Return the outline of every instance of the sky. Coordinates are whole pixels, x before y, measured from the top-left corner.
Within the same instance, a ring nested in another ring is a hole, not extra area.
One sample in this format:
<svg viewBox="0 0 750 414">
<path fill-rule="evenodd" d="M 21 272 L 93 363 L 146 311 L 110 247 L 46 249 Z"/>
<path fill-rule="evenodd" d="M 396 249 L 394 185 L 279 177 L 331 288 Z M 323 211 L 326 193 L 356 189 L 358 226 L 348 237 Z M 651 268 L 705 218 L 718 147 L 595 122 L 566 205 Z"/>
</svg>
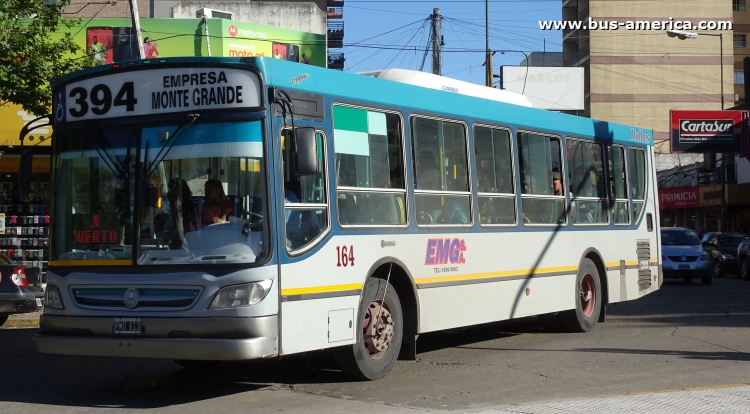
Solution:
<svg viewBox="0 0 750 414">
<path fill-rule="evenodd" d="M 345 54 L 345 72 L 359 72 L 388 68 L 398 68 L 420 70 L 430 33 L 430 16 L 435 8 L 439 8 L 443 18 L 441 33 L 444 38 L 442 75 L 477 84 L 485 84 L 485 69 L 482 65 L 485 60 L 486 37 L 485 33 L 486 1 L 480 0 L 345 0 L 343 11 L 345 32 L 343 49 L 330 49 L 334 53 L 339 51 Z M 539 29 L 538 20 L 561 20 L 561 0 L 489 0 L 489 30 L 490 50 L 516 50 L 528 53 L 545 49 L 558 52 L 562 50 L 562 31 L 543 31 Z M 525 58 L 521 52 L 507 52 L 503 54 L 497 52 L 493 58 L 493 73 L 498 74 L 500 65 L 517 65 Z M 432 51 L 429 51 L 423 67 L 423 71 L 432 72 Z"/>
</svg>

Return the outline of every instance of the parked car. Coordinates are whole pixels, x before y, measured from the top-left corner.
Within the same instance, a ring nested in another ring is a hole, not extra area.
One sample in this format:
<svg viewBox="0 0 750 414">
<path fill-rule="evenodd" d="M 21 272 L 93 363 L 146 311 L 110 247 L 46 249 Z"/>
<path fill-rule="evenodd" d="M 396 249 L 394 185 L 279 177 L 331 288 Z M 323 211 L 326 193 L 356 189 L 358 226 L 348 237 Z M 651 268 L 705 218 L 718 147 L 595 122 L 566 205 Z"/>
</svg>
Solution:
<svg viewBox="0 0 750 414">
<path fill-rule="evenodd" d="M 33 312 L 43 307 L 44 293 L 42 286 L 41 273 L 39 267 L 27 266 L 14 263 L 11 259 L 0 253 L 0 327 L 6 322 L 9 316 L 13 314 Z"/>
<path fill-rule="evenodd" d="M 745 280 L 750 279 L 750 239 L 741 243 L 738 247 L 737 260 L 737 264 L 739 268 L 739 274 L 738 276 Z"/>
<path fill-rule="evenodd" d="M 742 233 L 726 232 L 711 232 L 704 235 L 702 245 L 710 253 L 713 264 L 713 277 L 722 277 L 727 273 L 737 274 L 739 269 L 737 258 L 739 247 L 743 242 L 750 241 L 750 237 Z"/>
<path fill-rule="evenodd" d="M 685 228 L 669 227 L 662 227 L 661 232 L 662 256 L 662 269 L 664 278 L 681 278 L 687 283 L 691 283 L 693 278 L 699 278 L 703 284 L 712 284 L 713 264 L 709 253 L 705 251 L 695 232 Z"/>
</svg>

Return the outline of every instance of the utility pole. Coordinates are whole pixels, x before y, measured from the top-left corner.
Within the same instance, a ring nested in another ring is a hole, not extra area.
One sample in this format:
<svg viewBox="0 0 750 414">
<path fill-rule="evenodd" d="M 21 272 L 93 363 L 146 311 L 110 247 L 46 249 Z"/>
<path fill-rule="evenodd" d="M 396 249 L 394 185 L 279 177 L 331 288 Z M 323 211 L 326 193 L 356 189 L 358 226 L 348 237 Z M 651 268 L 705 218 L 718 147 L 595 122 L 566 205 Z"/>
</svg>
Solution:
<svg viewBox="0 0 750 414">
<path fill-rule="evenodd" d="M 130 8 L 131 10 L 132 26 L 135 33 L 139 58 L 140 59 L 144 59 L 145 55 L 143 47 L 143 43 L 141 33 L 141 29 L 139 19 L 139 14 L 137 4 L 137 0 L 129 0 Z"/>
<path fill-rule="evenodd" d="M 488 88 L 492 88 L 495 82 L 494 77 L 492 74 L 492 51 L 490 51 L 490 0 L 484 0 L 484 37 L 486 49 L 484 64 L 486 70 L 485 75 L 485 82 Z"/>
<path fill-rule="evenodd" d="M 441 27 L 441 22 L 440 9 L 434 7 L 432 17 L 431 15 L 432 20 L 433 48 L 433 63 L 432 61 L 433 74 L 442 75 L 442 66 L 441 47 L 443 44 L 442 37 L 440 33 Z"/>
</svg>

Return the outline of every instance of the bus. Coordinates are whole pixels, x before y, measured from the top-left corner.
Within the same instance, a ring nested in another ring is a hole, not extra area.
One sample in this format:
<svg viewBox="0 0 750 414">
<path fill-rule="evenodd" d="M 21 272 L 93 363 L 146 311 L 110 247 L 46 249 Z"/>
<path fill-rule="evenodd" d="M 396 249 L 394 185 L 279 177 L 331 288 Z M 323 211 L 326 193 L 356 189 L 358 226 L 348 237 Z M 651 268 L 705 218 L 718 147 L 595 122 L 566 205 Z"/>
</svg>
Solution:
<svg viewBox="0 0 750 414">
<path fill-rule="evenodd" d="M 249 360 L 331 349 L 344 374 L 369 381 L 385 376 L 399 359 L 416 359 L 416 340 L 423 333 L 537 315 L 572 332 L 587 332 L 605 319 L 607 304 L 636 299 L 659 289 L 662 282 L 652 131 L 462 94 L 460 87 L 432 88 L 268 58 L 166 58 L 115 63 L 87 69 L 54 80 L 51 233 L 45 304 L 34 346 L 39 353 L 68 355 L 171 359 L 188 368 L 225 361 Z"/>
</svg>

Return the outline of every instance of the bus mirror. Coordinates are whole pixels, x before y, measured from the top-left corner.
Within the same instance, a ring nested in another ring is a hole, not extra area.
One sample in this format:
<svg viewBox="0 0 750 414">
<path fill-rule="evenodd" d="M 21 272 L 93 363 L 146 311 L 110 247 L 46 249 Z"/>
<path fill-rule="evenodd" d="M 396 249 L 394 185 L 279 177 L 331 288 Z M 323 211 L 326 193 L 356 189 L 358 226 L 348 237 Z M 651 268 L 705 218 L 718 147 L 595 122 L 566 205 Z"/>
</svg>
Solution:
<svg viewBox="0 0 750 414">
<path fill-rule="evenodd" d="M 295 174 L 300 176 L 311 175 L 316 173 L 318 169 L 318 158 L 317 143 L 315 129 L 311 127 L 301 127 L 295 129 L 294 140 L 294 150 Z"/>
<path fill-rule="evenodd" d="M 26 194 L 30 192 L 32 173 L 33 150 L 29 149 L 25 149 L 21 154 L 19 168 L 19 186 L 21 193 Z"/>
</svg>

